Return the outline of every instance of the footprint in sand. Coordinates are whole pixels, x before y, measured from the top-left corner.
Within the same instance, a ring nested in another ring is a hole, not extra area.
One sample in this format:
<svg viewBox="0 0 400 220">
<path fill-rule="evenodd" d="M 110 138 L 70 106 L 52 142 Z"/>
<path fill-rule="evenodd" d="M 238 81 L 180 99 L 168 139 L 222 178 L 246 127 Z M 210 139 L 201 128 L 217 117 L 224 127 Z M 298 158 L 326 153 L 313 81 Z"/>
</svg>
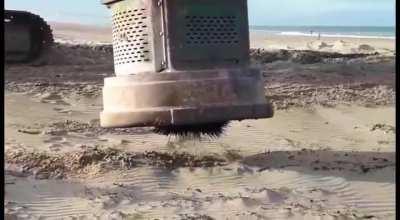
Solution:
<svg viewBox="0 0 400 220">
<path fill-rule="evenodd" d="M 69 103 L 65 102 L 62 96 L 62 95 L 59 94 L 54 92 L 48 92 L 40 94 L 36 97 L 38 98 L 40 102 L 53 104 L 64 105 L 70 105 Z"/>
<path fill-rule="evenodd" d="M 53 143 L 49 145 L 48 144 L 48 148 L 52 151 L 56 152 L 60 151 L 63 146 L 60 144 Z"/>
</svg>

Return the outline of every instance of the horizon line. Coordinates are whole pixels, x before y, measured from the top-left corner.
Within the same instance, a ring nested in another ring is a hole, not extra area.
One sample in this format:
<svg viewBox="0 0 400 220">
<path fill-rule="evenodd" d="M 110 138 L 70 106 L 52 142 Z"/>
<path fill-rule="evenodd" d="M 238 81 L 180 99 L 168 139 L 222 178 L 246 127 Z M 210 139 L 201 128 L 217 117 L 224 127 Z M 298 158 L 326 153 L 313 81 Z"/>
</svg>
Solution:
<svg viewBox="0 0 400 220">
<path fill-rule="evenodd" d="M 396 28 L 396 25 L 392 26 L 385 26 L 369 25 L 371 26 L 365 25 L 286 25 L 255 25 L 249 24 L 249 27 L 369 27 L 388 28 Z M 70 24 L 74 24 L 90 26 L 99 26 L 103 27 L 107 26 L 111 26 L 111 23 L 105 22 L 105 23 L 85 22 L 67 21 L 51 20 L 53 19 L 47 21 L 50 23 L 57 23 Z"/>
<path fill-rule="evenodd" d="M 248 25 L 251 27 L 382 27 L 395 28 L 396 26 L 397 25 L 391 26 L 386 26 L 366 25 Z"/>
</svg>

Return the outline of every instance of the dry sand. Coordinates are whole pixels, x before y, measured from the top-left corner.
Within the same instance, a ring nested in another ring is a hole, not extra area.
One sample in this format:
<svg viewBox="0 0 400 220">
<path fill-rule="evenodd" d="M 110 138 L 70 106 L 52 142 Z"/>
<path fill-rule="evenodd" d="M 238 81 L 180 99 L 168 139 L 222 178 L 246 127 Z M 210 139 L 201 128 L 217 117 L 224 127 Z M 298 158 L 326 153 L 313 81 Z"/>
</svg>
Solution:
<svg viewBox="0 0 400 220">
<path fill-rule="evenodd" d="M 347 53 L 356 53 L 360 52 L 369 53 L 377 51 L 377 52 L 392 55 L 395 51 L 395 40 L 391 39 L 371 39 L 365 38 L 325 37 L 317 38 L 319 37 L 296 36 L 274 35 L 259 31 L 251 31 L 250 35 L 252 48 L 261 48 L 273 50 L 278 49 L 284 49 L 291 50 L 295 49 L 304 50 L 311 50 Z"/>
<path fill-rule="evenodd" d="M 51 53 L 39 62 L 23 65 L 6 65 L 5 70 L 5 156 L 6 166 L 5 207 L 6 219 L 395 219 L 395 68 L 394 41 L 368 39 L 361 42 L 349 39 L 330 39 L 321 43 L 309 38 L 266 36 L 252 33 L 252 60 L 254 65 L 262 69 L 266 83 L 266 96 L 274 103 L 276 111 L 274 118 L 266 120 L 250 120 L 230 123 L 224 135 L 218 139 L 193 140 L 186 138 L 160 136 L 152 132 L 150 128 L 106 129 L 99 127 L 98 114 L 102 107 L 101 94 L 102 78 L 113 75 L 112 46 L 105 44 L 110 34 L 107 28 L 87 27 L 70 24 L 52 24 L 58 44 Z"/>
</svg>

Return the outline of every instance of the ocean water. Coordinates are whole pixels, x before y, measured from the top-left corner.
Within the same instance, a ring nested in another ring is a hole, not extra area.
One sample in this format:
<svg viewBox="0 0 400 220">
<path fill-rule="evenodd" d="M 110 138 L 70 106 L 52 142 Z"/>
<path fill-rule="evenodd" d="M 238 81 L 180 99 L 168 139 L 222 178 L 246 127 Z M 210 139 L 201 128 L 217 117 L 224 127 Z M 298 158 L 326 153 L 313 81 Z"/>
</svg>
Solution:
<svg viewBox="0 0 400 220">
<path fill-rule="evenodd" d="M 249 28 L 253 31 L 260 31 L 267 32 L 273 34 L 279 35 L 294 36 L 307 36 L 318 37 L 319 35 L 322 37 L 338 37 L 361 38 L 374 38 L 391 39 L 395 39 L 395 27 L 382 27 L 364 26 L 360 27 L 328 26 L 252 26 Z"/>
</svg>

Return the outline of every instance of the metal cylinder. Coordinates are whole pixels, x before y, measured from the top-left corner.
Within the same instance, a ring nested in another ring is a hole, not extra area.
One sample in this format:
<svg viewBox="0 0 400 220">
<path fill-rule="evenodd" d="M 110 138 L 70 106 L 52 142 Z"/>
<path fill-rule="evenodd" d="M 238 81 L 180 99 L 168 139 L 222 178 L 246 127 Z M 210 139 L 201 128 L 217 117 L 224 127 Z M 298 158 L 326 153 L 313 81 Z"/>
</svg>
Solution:
<svg viewBox="0 0 400 220">
<path fill-rule="evenodd" d="M 265 98 L 263 78 L 258 70 L 249 67 L 249 32 L 246 0 L 106 0 L 102 2 L 112 10 L 113 24 L 113 41 L 115 72 L 116 77 L 106 78 L 103 90 L 103 101 L 104 109 L 101 115 L 101 125 L 105 127 L 162 126 L 212 123 L 234 120 L 265 118 L 272 117 L 273 113 L 272 107 Z"/>
</svg>

